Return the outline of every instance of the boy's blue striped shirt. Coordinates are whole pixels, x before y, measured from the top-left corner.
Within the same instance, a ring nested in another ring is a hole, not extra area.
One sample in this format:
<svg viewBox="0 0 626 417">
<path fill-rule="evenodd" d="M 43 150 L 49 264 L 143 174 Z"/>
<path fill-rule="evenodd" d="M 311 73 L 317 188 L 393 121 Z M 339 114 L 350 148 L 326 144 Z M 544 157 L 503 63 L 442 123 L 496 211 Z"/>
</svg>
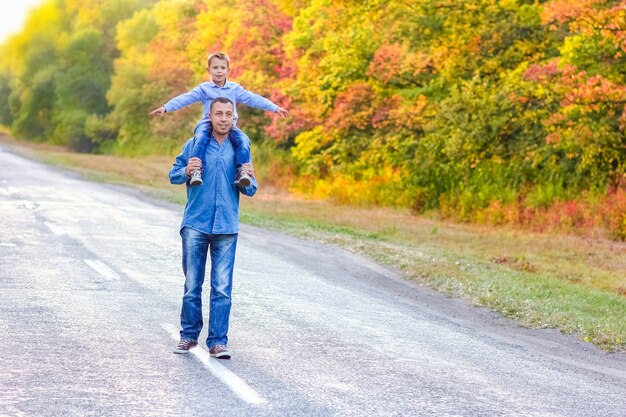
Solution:
<svg viewBox="0 0 626 417">
<path fill-rule="evenodd" d="M 236 125 L 238 118 L 236 107 L 236 103 L 242 103 L 255 108 L 259 108 L 268 111 L 275 112 L 278 106 L 267 99 L 257 94 L 251 92 L 245 89 L 237 83 L 226 81 L 224 86 L 220 87 L 212 81 L 202 83 L 192 90 L 176 97 L 167 102 L 164 106 L 167 112 L 171 112 L 200 101 L 203 105 L 203 117 L 207 117 L 210 113 L 210 106 L 213 100 L 219 97 L 224 97 L 230 99 L 235 105 L 234 119 L 233 124 Z"/>
</svg>

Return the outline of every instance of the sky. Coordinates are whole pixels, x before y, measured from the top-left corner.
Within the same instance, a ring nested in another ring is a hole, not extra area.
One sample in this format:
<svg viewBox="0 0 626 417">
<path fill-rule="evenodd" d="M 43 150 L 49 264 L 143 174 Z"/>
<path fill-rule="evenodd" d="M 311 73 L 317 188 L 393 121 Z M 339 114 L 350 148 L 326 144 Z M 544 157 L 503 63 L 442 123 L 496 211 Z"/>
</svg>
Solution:
<svg viewBox="0 0 626 417">
<path fill-rule="evenodd" d="M 0 0 L 0 44 L 4 42 L 10 35 L 19 32 L 25 22 L 28 11 L 34 7 L 42 3 L 45 0 Z"/>
</svg>

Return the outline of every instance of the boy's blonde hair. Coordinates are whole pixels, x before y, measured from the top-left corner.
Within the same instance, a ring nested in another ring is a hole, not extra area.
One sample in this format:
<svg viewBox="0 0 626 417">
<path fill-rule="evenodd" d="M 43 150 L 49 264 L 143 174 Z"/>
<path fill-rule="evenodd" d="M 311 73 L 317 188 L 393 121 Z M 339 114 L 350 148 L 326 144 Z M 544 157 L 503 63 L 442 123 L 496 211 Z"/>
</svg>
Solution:
<svg viewBox="0 0 626 417">
<path fill-rule="evenodd" d="M 215 58 L 223 60 L 225 60 L 227 63 L 228 68 L 230 65 L 230 59 L 228 55 L 226 53 L 222 52 L 214 52 L 210 54 L 209 54 L 207 58 L 207 67 L 210 67 L 211 60 Z"/>
</svg>

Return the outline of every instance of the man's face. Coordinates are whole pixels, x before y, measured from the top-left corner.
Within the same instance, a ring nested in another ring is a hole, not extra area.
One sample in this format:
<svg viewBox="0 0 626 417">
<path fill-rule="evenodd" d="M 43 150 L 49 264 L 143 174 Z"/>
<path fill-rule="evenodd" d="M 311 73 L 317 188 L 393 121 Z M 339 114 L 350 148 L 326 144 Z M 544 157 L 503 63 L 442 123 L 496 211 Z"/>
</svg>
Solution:
<svg viewBox="0 0 626 417">
<path fill-rule="evenodd" d="M 224 135 L 228 133 L 232 127 L 234 114 L 234 110 L 231 103 L 227 103 L 215 102 L 211 110 L 211 119 L 213 126 L 214 132 L 219 135 Z"/>
<path fill-rule="evenodd" d="M 208 67 L 208 71 L 210 74 L 213 82 L 221 86 L 225 83 L 227 75 L 229 71 L 229 66 L 227 61 L 222 59 L 216 58 L 215 57 L 211 59 Z"/>
</svg>

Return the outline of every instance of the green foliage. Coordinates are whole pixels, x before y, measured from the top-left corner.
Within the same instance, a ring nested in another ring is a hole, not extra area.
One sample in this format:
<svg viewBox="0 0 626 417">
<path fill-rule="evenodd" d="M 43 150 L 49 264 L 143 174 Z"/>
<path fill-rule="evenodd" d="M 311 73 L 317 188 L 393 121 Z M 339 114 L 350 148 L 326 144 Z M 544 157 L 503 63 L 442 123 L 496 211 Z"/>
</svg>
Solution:
<svg viewBox="0 0 626 417">
<path fill-rule="evenodd" d="M 79 152 L 92 152 L 92 144 L 84 132 L 85 125 L 88 113 L 82 110 L 74 108 L 75 109 L 67 110 L 55 114 L 54 119 L 55 128 L 53 134 L 57 141 L 52 143 L 66 145 L 70 148 Z"/>
<path fill-rule="evenodd" d="M 6 104 L 0 107 L 0 125 L 8 126 L 12 124 L 13 118 L 10 107 L 8 105 L 11 94 L 10 82 L 10 78 L 3 74 L 0 74 L 0 102 Z"/>
<path fill-rule="evenodd" d="M 61 111 L 66 108 L 78 108 L 90 113 L 105 114 L 108 109 L 105 96 L 110 84 L 109 75 L 107 71 L 102 35 L 96 29 L 86 29 L 72 35 L 62 53 L 65 58 L 65 70 L 56 73 L 56 92 L 57 104 Z"/>
<path fill-rule="evenodd" d="M 51 132 L 53 128 L 52 115 L 52 110 L 55 94 L 55 74 L 57 70 L 54 66 L 48 66 L 37 72 L 27 87 L 19 88 L 13 90 L 9 99 L 9 108 L 19 110 L 13 114 L 14 119 L 12 127 L 15 133 L 36 140 L 42 140 L 45 133 Z"/>
<path fill-rule="evenodd" d="M 137 10 L 150 5 L 154 1 L 140 0 L 127 1 L 113 0 L 99 1 L 49 0 L 32 12 L 22 33 L 11 38 L 2 48 L 2 63 L 0 70 L 3 82 L 0 91 L 0 107 L 9 111 L 2 115 L 2 123 L 10 126 L 14 134 L 27 140 L 46 141 L 65 145 L 82 152 L 96 151 L 100 143 L 85 132 L 86 120 L 106 116 L 111 111 L 105 97 L 111 86 L 112 63 L 118 52 L 115 46 L 115 35 L 118 22 L 125 20 Z"/>
</svg>

